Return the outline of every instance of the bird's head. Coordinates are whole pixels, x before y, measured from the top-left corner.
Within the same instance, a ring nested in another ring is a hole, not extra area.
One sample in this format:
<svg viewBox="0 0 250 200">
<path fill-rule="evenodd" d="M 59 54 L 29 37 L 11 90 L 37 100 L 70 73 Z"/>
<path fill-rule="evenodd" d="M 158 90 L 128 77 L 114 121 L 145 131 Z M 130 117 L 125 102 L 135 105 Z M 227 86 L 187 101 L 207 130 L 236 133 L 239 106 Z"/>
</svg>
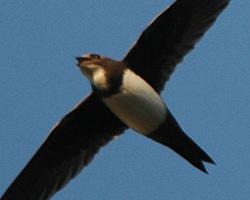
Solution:
<svg viewBox="0 0 250 200">
<path fill-rule="evenodd" d="M 122 82 L 123 70 L 124 70 L 123 63 L 118 61 L 115 61 L 111 59 L 95 54 L 86 54 L 84 55 L 76 58 L 78 62 L 77 64 L 79 67 L 81 71 L 89 80 L 93 88 L 99 92 L 113 92 L 115 88 L 116 89 L 119 88 Z"/>
<path fill-rule="evenodd" d="M 101 56 L 96 54 L 87 54 L 80 57 L 76 57 L 77 61 L 78 61 L 77 65 L 78 65 L 81 71 L 90 81 L 93 84 L 100 87 L 101 88 L 106 87 L 106 80 L 105 69 L 104 69 Z"/>
</svg>

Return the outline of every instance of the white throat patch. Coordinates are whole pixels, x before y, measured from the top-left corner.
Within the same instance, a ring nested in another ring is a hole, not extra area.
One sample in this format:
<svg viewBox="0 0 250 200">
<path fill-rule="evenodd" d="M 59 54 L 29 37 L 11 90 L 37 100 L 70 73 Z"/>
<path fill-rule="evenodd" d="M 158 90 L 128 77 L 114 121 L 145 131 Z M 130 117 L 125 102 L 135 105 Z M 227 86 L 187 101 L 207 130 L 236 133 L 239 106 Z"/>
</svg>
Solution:
<svg viewBox="0 0 250 200">
<path fill-rule="evenodd" d="M 100 89 L 107 89 L 109 87 L 107 79 L 105 72 L 105 70 L 100 66 L 95 64 L 91 64 L 84 68 L 81 68 L 81 72 L 85 75 L 94 86 Z"/>
<path fill-rule="evenodd" d="M 100 68 L 96 69 L 93 73 L 92 82 L 97 88 L 102 89 L 107 89 L 109 86 L 107 80 L 107 78 L 105 74 L 105 70 L 103 68 Z"/>
<path fill-rule="evenodd" d="M 123 76 L 123 82 L 119 93 L 115 94 L 110 97 L 102 98 L 105 103 L 118 118 L 131 128 L 138 132 L 146 135 L 157 129 L 164 121 L 166 116 L 167 110 L 165 105 L 159 94 L 146 82 L 140 77 L 130 70 L 126 69 Z"/>
</svg>

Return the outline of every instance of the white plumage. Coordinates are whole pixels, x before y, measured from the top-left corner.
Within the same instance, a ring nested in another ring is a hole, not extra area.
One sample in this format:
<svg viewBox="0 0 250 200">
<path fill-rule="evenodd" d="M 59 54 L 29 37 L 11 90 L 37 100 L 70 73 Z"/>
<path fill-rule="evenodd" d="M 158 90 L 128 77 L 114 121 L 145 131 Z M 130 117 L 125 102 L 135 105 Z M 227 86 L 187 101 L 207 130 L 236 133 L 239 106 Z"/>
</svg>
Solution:
<svg viewBox="0 0 250 200">
<path fill-rule="evenodd" d="M 102 98 L 105 103 L 118 118 L 131 128 L 138 132 L 146 135 L 157 129 L 163 122 L 166 116 L 167 109 L 164 103 L 161 98 L 155 90 L 146 82 L 140 77 L 130 70 L 126 69 L 123 76 L 123 82 L 121 86 L 120 92 L 111 96 L 112 97 Z"/>
</svg>

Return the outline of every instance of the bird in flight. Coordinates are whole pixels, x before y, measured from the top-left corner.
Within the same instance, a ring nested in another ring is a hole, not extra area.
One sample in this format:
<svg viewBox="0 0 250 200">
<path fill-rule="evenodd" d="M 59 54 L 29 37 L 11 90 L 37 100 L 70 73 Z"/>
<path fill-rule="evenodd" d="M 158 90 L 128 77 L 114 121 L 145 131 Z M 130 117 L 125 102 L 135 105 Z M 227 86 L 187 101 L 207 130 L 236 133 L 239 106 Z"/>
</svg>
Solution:
<svg viewBox="0 0 250 200">
<path fill-rule="evenodd" d="M 76 58 L 80 71 L 87 77 L 92 87 L 92 93 L 63 118 L 52 130 L 48 137 L 25 167 L 2 196 L 0 200 L 45 200 L 49 199 L 81 171 L 93 158 L 100 148 L 129 128 L 157 142 L 170 148 L 181 156 L 194 166 L 202 171 L 207 172 L 202 162 L 214 163 L 207 153 L 198 146 L 181 128 L 163 100 L 160 94 L 176 65 L 181 62 L 184 56 L 193 49 L 196 44 L 215 21 L 218 16 L 228 4 L 230 0 L 177 0 L 163 12 L 145 29 L 136 42 L 123 59 L 119 61 L 95 54 L 87 54 Z"/>
</svg>

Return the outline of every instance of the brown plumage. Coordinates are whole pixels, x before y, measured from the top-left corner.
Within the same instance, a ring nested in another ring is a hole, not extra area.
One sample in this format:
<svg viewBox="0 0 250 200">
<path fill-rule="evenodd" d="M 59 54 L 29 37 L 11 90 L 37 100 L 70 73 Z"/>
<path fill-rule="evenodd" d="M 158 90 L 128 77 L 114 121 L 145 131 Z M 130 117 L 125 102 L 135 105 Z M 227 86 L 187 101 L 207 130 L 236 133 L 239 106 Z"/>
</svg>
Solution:
<svg viewBox="0 0 250 200">
<path fill-rule="evenodd" d="M 81 171 L 93 158 L 97 151 L 114 137 L 122 133 L 127 127 L 124 123 L 119 120 L 108 108 L 100 98 L 99 93 L 95 91 L 89 96 L 73 110 L 69 113 L 55 126 L 46 140 L 26 166 L 2 196 L 0 200 L 45 200 L 50 198 L 55 192 L 59 190 Z M 215 21 L 218 16 L 227 5 L 230 0 L 177 0 L 175 3 L 158 16 L 154 22 L 145 30 L 136 43 L 120 63 L 125 65 L 141 77 L 159 93 L 163 88 L 165 83 L 176 66 L 201 38 L 208 29 Z M 213 163 L 212 159 L 183 132 L 170 112 L 168 112 L 165 123 L 147 137 L 171 148 L 199 169 L 205 171 L 202 161 Z M 119 88 L 115 87 L 114 93 L 119 92 Z M 92 56 L 98 59 L 98 55 Z M 168 133 L 161 132 L 162 129 Z"/>
</svg>

